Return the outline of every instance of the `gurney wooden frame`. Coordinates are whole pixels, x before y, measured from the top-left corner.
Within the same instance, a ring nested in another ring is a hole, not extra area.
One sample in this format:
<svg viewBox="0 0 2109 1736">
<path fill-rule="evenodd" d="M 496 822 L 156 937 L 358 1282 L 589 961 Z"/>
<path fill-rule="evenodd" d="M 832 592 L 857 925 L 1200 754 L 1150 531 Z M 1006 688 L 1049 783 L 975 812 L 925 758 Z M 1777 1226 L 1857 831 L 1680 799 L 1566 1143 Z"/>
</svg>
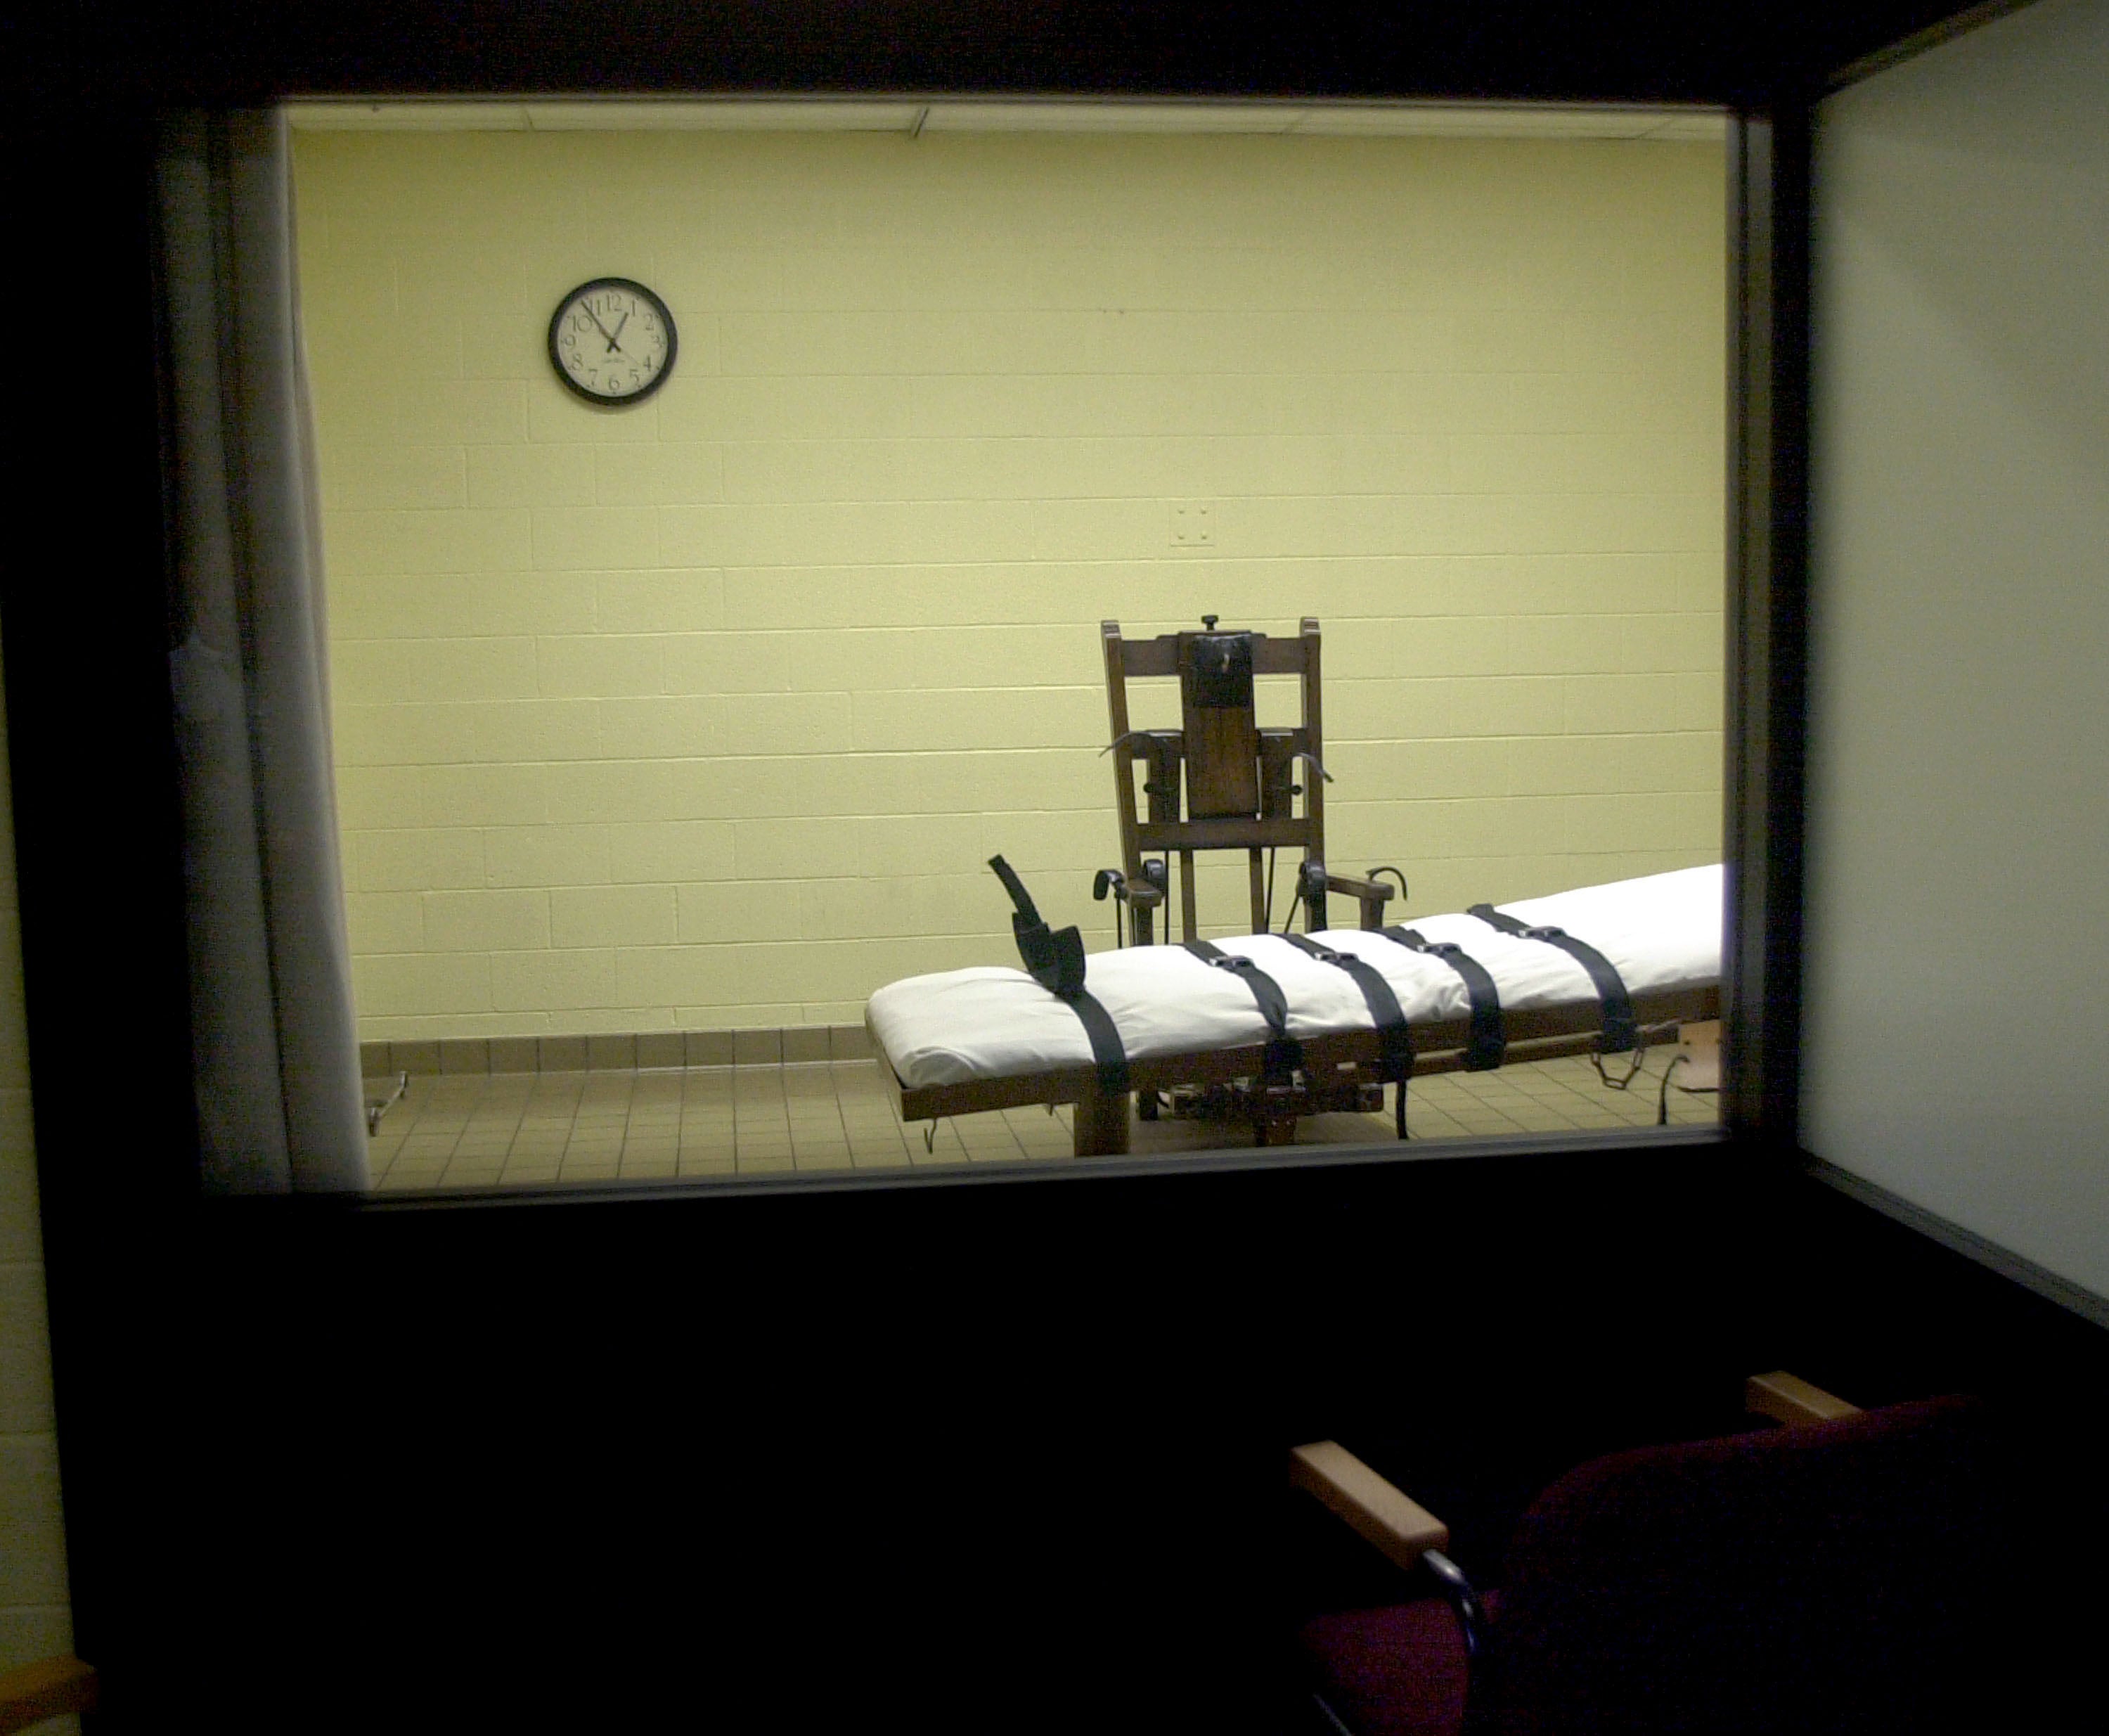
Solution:
<svg viewBox="0 0 2109 1736">
<path fill-rule="evenodd" d="M 1036 1105 L 1073 1105 L 1073 1151 L 1077 1156 L 1118 1155 L 1129 1151 L 1129 1093 L 1102 1094 L 1095 1068 L 1084 1065 L 1011 1076 L 913 1087 L 903 1084 L 874 1029 L 874 1055 L 904 1123 Z M 1600 1010 L 1594 1000 L 1503 1014 L 1509 1065 L 1587 1052 L 1598 1042 Z M 1158 1092 L 1258 1078 L 1262 1070 L 1264 1047 L 1256 1045 L 1130 1060 L 1129 1092 Z M 1720 1017 L 1718 985 L 1709 985 L 1633 996 L 1635 1017 L 1648 1043 L 1673 1041 L 1677 1026 Z M 1372 1029 L 1303 1039 L 1301 1047 L 1306 1074 L 1380 1082 L 1379 1038 Z M 1416 1078 L 1461 1069 L 1469 1022 L 1461 1019 L 1414 1028 Z"/>
</svg>

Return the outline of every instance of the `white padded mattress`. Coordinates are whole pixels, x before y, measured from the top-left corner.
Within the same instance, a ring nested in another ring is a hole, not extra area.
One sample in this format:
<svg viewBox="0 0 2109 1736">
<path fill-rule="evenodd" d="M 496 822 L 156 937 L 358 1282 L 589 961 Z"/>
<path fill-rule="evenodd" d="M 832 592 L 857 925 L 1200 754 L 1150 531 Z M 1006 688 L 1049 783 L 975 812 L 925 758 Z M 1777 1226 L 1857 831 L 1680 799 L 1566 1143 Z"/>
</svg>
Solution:
<svg viewBox="0 0 2109 1736">
<path fill-rule="evenodd" d="M 1091 1049 L 1075 1011 L 1018 968 L 987 965 L 905 979 L 880 988 L 868 1003 L 867 1022 L 904 1085 L 919 1088 L 1091 1065 Z M 1605 955 L 1633 995 L 1703 987 L 1719 979 L 1723 878 L 1718 865 L 1619 882 L 1499 906 L 1523 922 L 1560 927 Z M 1111 1016 L 1132 1060 L 1263 1043 L 1269 1034 L 1251 992 L 1235 974 L 1212 967 L 1174 943 L 1098 952 L 1089 958 L 1086 987 Z M 1554 946 L 1507 935 L 1461 912 L 1404 921 L 1429 941 L 1456 941 L 1492 974 L 1505 1011 L 1595 1001 L 1595 990 L 1583 967 Z M 1272 934 L 1217 939 L 1224 952 L 1249 956 L 1280 985 L 1289 1009 L 1289 1035 L 1298 1039 L 1372 1028 L 1366 1005 L 1352 977 Z M 1449 966 L 1371 932 L 1345 928 L 1313 937 L 1331 949 L 1358 955 L 1383 973 L 1412 1024 L 1463 1019 L 1470 1010 L 1463 982 Z"/>
</svg>

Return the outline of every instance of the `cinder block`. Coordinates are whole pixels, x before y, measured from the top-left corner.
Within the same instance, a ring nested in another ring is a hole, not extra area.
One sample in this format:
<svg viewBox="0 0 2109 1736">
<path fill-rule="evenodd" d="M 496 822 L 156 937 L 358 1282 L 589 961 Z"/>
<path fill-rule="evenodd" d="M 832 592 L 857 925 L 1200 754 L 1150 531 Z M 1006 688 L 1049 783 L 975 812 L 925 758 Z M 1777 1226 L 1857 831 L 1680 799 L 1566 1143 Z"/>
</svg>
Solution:
<svg viewBox="0 0 2109 1736">
<path fill-rule="evenodd" d="M 343 578 L 373 574 L 433 574 L 525 568 L 532 563 L 529 517 L 525 510 L 481 511 L 472 509 L 343 509 L 330 515 L 326 521 L 326 549 L 332 572 Z"/>
<path fill-rule="evenodd" d="M 1633 671 L 1714 671 L 1723 668 L 1725 622 L 1723 612 L 1718 608 L 1709 612 L 1628 617 L 1624 619 L 1618 667 Z"/>
<path fill-rule="evenodd" d="M 721 821 L 648 821 L 608 826 L 612 883 L 702 883 L 731 879 L 735 868 L 733 827 Z"/>
<path fill-rule="evenodd" d="M 400 705 L 422 701 L 451 704 L 467 700 L 499 700 L 534 698 L 536 693 L 534 642 L 526 638 L 437 638 L 346 642 L 339 646 L 332 662 L 335 698 L 349 703 Z"/>
<path fill-rule="evenodd" d="M 350 814 L 345 814 L 345 837 L 356 861 L 356 885 L 366 893 L 417 893 L 483 884 L 483 833 L 451 827 L 400 828 L 400 820 L 386 831 L 350 831 Z M 384 818 L 376 817 L 379 825 L 391 825 Z M 340 788 L 340 811 L 345 806 Z"/>
<path fill-rule="evenodd" d="M 595 500 L 594 447 L 588 445 L 476 445 L 467 450 L 466 472 L 469 504 L 481 509 L 529 508 L 592 504 Z"/>
<path fill-rule="evenodd" d="M 1565 729 L 1569 735 L 1646 733 L 1686 726 L 1680 722 L 1678 677 L 1664 675 L 1605 675 L 1569 676 L 1563 682 Z"/>
<path fill-rule="evenodd" d="M 421 894 L 413 892 L 370 893 L 350 892 L 344 897 L 350 946 L 355 953 L 408 952 L 419 950 L 424 941 Z"/>
<path fill-rule="evenodd" d="M 666 641 L 657 635 L 567 635 L 540 638 L 535 645 L 537 692 L 544 698 L 609 698 L 653 694 L 662 692 L 666 678 Z"/>
<path fill-rule="evenodd" d="M 676 934 L 675 888 L 668 886 L 638 885 L 568 888 L 553 891 L 549 896 L 552 944 L 558 947 L 649 946 L 671 943 Z"/>
<path fill-rule="evenodd" d="M 492 1010 L 490 958 L 479 953 L 441 954 L 355 956 L 354 963 L 355 1001 L 363 1016 L 382 1017 L 489 1012 Z"/>
<path fill-rule="evenodd" d="M 725 625 L 724 575 L 714 567 L 638 572 L 603 572 L 594 577 L 594 626 L 597 631 L 614 633 L 672 632 L 707 632 L 721 630 Z"/>
<path fill-rule="evenodd" d="M 771 633 L 731 632 L 670 635 L 663 640 L 665 691 L 684 694 L 740 694 L 784 691 L 788 688 L 791 641 L 788 635 Z"/>
<path fill-rule="evenodd" d="M 609 948 L 540 948 L 517 952 L 495 952 L 489 956 L 493 1006 L 497 1010 L 517 1014 L 544 1010 L 564 1013 L 567 1024 L 576 1024 L 576 1015 L 586 1010 L 615 1006 L 619 1001 L 615 953 Z"/>
<path fill-rule="evenodd" d="M 471 504 L 465 481 L 464 456 L 462 449 L 443 446 L 404 446 L 345 442 L 331 449 L 323 474 L 325 509 L 458 509 Z"/>
<path fill-rule="evenodd" d="M 546 946 L 550 943 L 549 893 L 537 889 L 496 889 L 436 892 L 422 895 L 425 946 L 436 952 L 490 952 Z"/>
<path fill-rule="evenodd" d="M 1522 617 L 1500 623 L 1506 631 L 1511 671 L 1524 675 L 1587 674 L 1633 667 L 1626 662 L 1627 630 L 1632 617 L 1566 614 Z"/>
<path fill-rule="evenodd" d="M 537 765 L 470 765 L 407 767 L 340 767 L 337 780 L 340 812 L 348 830 L 427 829 L 540 823 L 547 817 L 547 769 Z"/>
<path fill-rule="evenodd" d="M 718 757 L 728 752 L 753 751 L 733 745 L 737 738 L 733 725 L 747 711 L 748 701 L 716 696 L 657 695 L 641 698 L 611 698 L 598 704 L 599 756 L 617 759 Z"/>
<path fill-rule="evenodd" d="M 410 387 L 391 394 L 391 428 L 396 437 L 408 445 L 468 445 L 518 442 L 526 432 L 526 394 L 518 379 L 465 379 L 453 382 L 442 392 Z"/>
<path fill-rule="evenodd" d="M 545 825 L 493 828 L 481 834 L 487 884 L 495 888 L 602 887 L 608 882 L 611 857 L 608 827 L 598 825 Z"/>
<path fill-rule="evenodd" d="M 595 497 L 602 505 L 629 507 L 663 504 L 691 504 L 718 500 L 723 494 L 722 446 L 716 441 L 662 440 L 654 444 L 602 445 L 594 452 Z M 684 355 L 684 359 L 693 365 L 695 358 Z"/>
<path fill-rule="evenodd" d="M 541 569 L 589 571 L 610 567 L 656 567 L 659 563 L 659 518 L 657 510 L 648 506 L 536 506 L 532 512 L 532 565 Z"/>
<path fill-rule="evenodd" d="M 802 693 L 793 694 L 748 693 L 714 703 L 722 706 L 724 752 L 743 756 L 804 754 L 838 756 L 834 766 L 842 782 L 854 782 L 857 775 L 856 762 L 848 758 L 853 736 L 851 696 L 847 693 Z"/>
</svg>

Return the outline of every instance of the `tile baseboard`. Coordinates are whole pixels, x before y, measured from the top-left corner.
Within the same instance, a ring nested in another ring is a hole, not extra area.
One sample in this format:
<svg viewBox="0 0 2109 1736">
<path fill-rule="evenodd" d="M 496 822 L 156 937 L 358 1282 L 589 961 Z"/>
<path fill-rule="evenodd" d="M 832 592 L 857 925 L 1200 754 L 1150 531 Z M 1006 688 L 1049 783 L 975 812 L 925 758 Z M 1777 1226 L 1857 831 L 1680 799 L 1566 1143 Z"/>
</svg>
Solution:
<svg viewBox="0 0 2109 1736">
<path fill-rule="evenodd" d="M 865 1059 L 872 1054 L 869 1034 L 861 1024 L 704 1032 L 671 1032 L 361 1042 L 361 1073 L 369 1078 L 407 1073 L 417 1075 L 571 1071 L 632 1070 L 706 1066 L 774 1065 Z"/>
</svg>

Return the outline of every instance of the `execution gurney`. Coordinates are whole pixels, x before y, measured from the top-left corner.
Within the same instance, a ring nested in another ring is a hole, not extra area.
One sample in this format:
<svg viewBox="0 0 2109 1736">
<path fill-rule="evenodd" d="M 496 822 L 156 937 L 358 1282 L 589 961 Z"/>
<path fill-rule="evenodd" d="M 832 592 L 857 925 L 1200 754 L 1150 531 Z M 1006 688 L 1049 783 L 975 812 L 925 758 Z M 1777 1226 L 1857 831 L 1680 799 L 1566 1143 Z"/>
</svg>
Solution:
<svg viewBox="0 0 2109 1736">
<path fill-rule="evenodd" d="M 1422 919 L 1407 927 L 1256 934 L 1199 946 L 1138 946 L 1083 956 L 1074 929 L 1064 932 L 1073 953 L 1056 965 L 1045 926 L 1012 878 L 1020 944 L 1034 969 L 980 966 L 905 979 L 874 992 L 865 1011 L 876 1059 L 905 1123 L 1037 1104 L 1072 1104 L 1076 1155 L 1116 1155 L 1127 1151 L 1133 1093 L 1228 1093 L 1231 1115 L 1250 1117 L 1261 1144 L 1286 1143 L 1298 1116 L 1336 1107 L 1379 1108 L 1386 1082 L 1397 1088 L 1400 1136 L 1411 1077 L 1596 1051 L 1633 1056 L 1687 1024 L 1718 1019 L 1723 884 L 1718 864 Z"/>
</svg>

